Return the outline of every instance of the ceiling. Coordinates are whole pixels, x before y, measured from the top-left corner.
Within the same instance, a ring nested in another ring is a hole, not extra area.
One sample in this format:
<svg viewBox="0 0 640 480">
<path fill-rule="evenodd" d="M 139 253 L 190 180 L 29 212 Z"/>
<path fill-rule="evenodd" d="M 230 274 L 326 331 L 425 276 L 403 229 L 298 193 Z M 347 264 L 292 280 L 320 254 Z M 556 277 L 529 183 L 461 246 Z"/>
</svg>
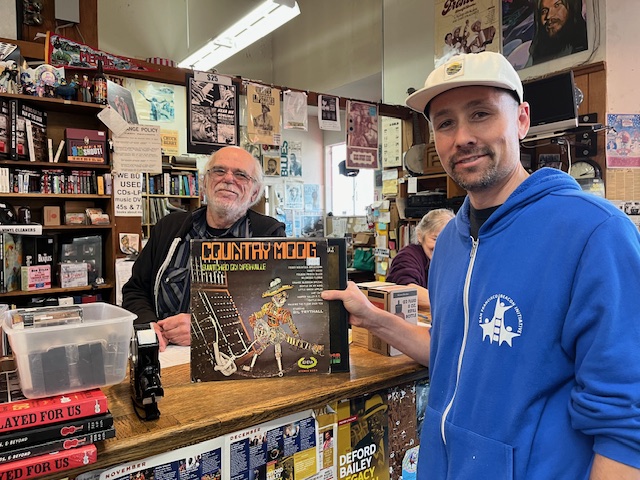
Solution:
<svg viewBox="0 0 640 480">
<path fill-rule="evenodd" d="M 136 58 L 162 57 L 178 62 L 234 23 L 255 8 L 263 0 L 135 0 L 98 0 L 98 27 L 100 48 L 111 53 Z M 338 82 L 323 90 L 316 90 L 316 85 L 298 85 L 292 80 L 280 84 L 273 78 L 283 70 L 274 73 L 275 56 L 283 57 L 287 55 L 288 42 L 273 42 L 275 32 L 219 66 L 221 72 L 297 88 L 304 88 L 345 97 L 379 102 L 382 97 L 382 75 L 380 67 L 361 75 L 353 74 L 342 80 L 333 78 Z M 336 7 L 345 8 L 341 0 L 321 0 L 328 3 L 321 7 L 317 0 L 297 0 L 302 14 L 280 29 L 301 29 L 300 43 L 309 42 L 315 50 L 323 47 L 317 43 L 324 41 L 325 36 L 330 38 L 345 28 L 337 19 L 351 16 L 336 14 Z M 316 17 L 326 15 L 332 20 L 327 20 L 334 28 L 323 35 L 308 33 L 309 25 Z M 364 2 L 369 6 L 377 4 L 379 0 L 356 0 L 351 8 L 358 8 L 358 2 Z M 337 68 L 331 73 L 324 67 L 322 75 L 335 75 L 345 68 Z M 300 50 L 300 45 L 291 45 L 290 48 Z"/>
</svg>

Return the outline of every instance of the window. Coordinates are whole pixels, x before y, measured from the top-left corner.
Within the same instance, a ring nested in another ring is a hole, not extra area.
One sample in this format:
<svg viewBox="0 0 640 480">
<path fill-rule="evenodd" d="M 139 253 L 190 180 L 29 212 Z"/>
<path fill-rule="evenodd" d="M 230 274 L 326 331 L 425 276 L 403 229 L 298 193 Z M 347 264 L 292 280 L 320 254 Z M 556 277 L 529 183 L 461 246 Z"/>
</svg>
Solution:
<svg viewBox="0 0 640 480">
<path fill-rule="evenodd" d="M 327 178 L 330 178 L 331 183 L 327 197 L 331 201 L 327 206 L 327 211 L 332 212 L 336 216 L 361 216 L 366 215 L 366 208 L 374 202 L 374 185 L 375 169 L 360 169 L 358 175 L 351 177 L 340 175 L 339 170 L 340 163 L 346 160 L 346 143 L 341 143 L 327 147 L 327 164 L 331 164 L 331 170 Z"/>
</svg>

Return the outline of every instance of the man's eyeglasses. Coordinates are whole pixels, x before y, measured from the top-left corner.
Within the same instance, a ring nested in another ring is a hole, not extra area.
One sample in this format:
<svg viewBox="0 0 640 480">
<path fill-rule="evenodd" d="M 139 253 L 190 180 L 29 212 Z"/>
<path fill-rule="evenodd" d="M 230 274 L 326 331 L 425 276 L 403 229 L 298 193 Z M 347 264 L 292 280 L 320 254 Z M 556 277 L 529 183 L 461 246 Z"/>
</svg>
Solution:
<svg viewBox="0 0 640 480">
<path fill-rule="evenodd" d="M 207 174 L 211 175 L 214 179 L 218 180 L 222 180 L 230 171 L 234 179 L 238 184 L 245 185 L 256 180 L 245 172 L 241 170 L 231 170 L 231 169 L 218 166 L 218 167 L 215 166 L 207 170 Z"/>
</svg>

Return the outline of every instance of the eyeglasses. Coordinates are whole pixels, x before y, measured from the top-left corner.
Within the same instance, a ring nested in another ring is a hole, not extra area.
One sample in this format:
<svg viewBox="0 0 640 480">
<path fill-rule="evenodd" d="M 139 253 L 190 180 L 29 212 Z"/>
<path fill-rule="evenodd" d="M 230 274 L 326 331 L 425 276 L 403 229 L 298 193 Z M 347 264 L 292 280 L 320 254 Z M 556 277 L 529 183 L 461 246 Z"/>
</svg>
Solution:
<svg viewBox="0 0 640 480">
<path fill-rule="evenodd" d="M 221 180 L 230 172 L 237 183 L 242 185 L 246 185 L 250 182 L 255 181 L 255 179 L 245 172 L 241 170 L 232 170 L 228 168 L 218 166 L 218 167 L 215 166 L 207 170 L 207 174 L 210 174 L 213 178 L 217 180 Z"/>
</svg>

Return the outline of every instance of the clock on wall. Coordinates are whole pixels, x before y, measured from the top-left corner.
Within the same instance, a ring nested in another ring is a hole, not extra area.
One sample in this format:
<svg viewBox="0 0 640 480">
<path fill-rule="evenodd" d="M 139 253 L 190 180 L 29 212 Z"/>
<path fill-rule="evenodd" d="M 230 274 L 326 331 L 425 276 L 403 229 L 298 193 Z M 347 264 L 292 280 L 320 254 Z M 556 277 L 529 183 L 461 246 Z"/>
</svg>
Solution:
<svg viewBox="0 0 640 480">
<path fill-rule="evenodd" d="M 581 180 L 602 179 L 602 170 L 599 164 L 593 160 L 586 158 L 575 161 L 571 166 L 569 173 L 573 177 L 577 180 Z"/>
</svg>

